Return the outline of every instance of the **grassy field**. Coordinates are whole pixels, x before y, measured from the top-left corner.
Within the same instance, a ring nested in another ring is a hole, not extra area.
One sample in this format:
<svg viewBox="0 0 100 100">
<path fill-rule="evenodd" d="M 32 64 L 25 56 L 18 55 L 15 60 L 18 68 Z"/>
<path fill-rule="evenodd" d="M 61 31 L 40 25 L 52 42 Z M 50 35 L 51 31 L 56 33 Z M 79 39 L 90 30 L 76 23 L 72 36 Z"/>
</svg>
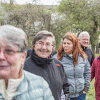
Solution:
<svg viewBox="0 0 100 100">
<path fill-rule="evenodd" d="M 87 100 L 96 100 L 95 97 L 95 92 L 94 83 L 95 79 L 94 78 L 90 84 L 90 89 L 87 94 L 86 99 Z"/>
<path fill-rule="evenodd" d="M 86 98 L 86 100 L 96 100 L 95 97 L 95 91 L 94 84 L 95 80 L 94 78 L 90 84 L 90 91 L 88 91 Z M 95 58 L 96 57 L 100 54 L 95 54 Z"/>
</svg>

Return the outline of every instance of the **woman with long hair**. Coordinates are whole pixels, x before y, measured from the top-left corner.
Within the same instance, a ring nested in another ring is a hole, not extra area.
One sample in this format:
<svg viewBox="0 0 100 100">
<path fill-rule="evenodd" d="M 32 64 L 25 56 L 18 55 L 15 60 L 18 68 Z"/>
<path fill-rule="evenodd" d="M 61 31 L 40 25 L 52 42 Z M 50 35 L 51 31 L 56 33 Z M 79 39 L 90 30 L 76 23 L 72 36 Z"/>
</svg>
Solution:
<svg viewBox="0 0 100 100">
<path fill-rule="evenodd" d="M 70 83 L 69 92 L 69 96 L 70 100 L 85 100 L 86 96 L 86 94 L 90 86 L 90 81 L 91 71 L 89 63 L 87 59 L 87 56 L 86 55 L 81 48 L 79 41 L 79 40 L 75 34 L 70 32 L 69 32 L 65 34 L 63 38 L 63 42 L 62 43 L 57 51 L 57 55 L 54 55 L 54 57 L 55 57 L 61 61 L 63 65 L 68 78 L 68 82 Z"/>
</svg>

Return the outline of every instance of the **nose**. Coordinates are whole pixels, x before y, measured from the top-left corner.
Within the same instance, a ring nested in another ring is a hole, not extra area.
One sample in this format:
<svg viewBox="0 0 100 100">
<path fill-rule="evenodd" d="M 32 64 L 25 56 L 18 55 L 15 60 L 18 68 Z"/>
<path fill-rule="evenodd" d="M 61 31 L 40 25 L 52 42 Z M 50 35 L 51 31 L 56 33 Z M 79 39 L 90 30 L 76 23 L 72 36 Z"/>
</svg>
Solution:
<svg viewBox="0 0 100 100">
<path fill-rule="evenodd" d="M 44 44 L 42 47 L 42 49 L 46 49 L 46 45 Z"/>
<path fill-rule="evenodd" d="M 85 42 L 89 42 L 89 40 L 87 39 L 85 39 Z"/>
<path fill-rule="evenodd" d="M 0 52 L 0 60 L 5 60 L 6 59 L 5 56 L 4 52 Z"/>
<path fill-rule="evenodd" d="M 89 42 L 87 39 L 86 42 Z"/>
<path fill-rule="evenodd" d="M 68 46 L 66 42 L 65 46 Z"/>
</svg>

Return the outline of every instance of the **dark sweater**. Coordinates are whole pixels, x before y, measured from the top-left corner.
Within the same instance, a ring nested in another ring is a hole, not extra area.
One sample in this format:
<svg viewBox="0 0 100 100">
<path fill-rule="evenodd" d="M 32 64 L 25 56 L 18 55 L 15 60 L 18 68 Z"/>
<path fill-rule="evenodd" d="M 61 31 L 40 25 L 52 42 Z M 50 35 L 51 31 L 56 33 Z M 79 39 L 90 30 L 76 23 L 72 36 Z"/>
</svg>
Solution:
<svg viewBox="0 0 100 100">
<path fill-rule="evenodd" d="M 95 57 L 93 52 L 92 49 L 91 49 L 88 47 L 84 47 L 81 45 L 82 48 L 85 53 L 87 54 L 89 63 L 90 63 L 90 66 L 92 66 L 93 61 Z"/>
</svg>

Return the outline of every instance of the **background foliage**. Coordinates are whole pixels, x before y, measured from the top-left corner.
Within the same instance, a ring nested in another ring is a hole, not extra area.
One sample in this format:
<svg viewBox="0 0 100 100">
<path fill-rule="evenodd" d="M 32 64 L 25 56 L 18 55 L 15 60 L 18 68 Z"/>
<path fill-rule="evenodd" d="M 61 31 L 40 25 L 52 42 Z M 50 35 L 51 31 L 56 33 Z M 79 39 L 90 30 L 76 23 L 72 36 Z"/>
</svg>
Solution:
<svg viewBox="0 0 100 100">
<path fill-rule="evenodd" d="M 100 32 L 100 4 L 99 0 L 62 0 L 60 3 L 60 5 L 53 5 L 49 6 L 37 5 L 36 1 L 34 0 L 33 0 L 34 4 L 28 3 L 30 4 L 21 5 L 15 4 L 14 5 L 13 0 L 9 0 L 11 1 L 9 4 L 0 2 L 0 25 L 9 24 L 16 26 L 23 29 L 27 34 L 29 42 L 29 49 L 31 46 L 31 42 L 35 34 L 37 34 L 37 32 L 43 30 L 47 30 L 53 32 L 56 38 L 56 48 L 57 50 L 61 42 L 61 37 L 62 39 L 63 35 L 69 31 L 76 33 L 79 35 L 81 31 L 87 31 L 89 32 L 91 37 L 90 39 L 92 47 L 92 49 L 94 52 L 95 54 L 95 46 L 99 45 L 98 44 L 98 39 Z"/>
<path fill-rule="evenodd" d="M 69 19 L 69 26 L 72 26 L 72 28 L 74 32 L 78 32 L 79 28 L 82 31 L 87 31 L 89 32 L 91 37 L 90 39 L 92 47 L 92 49 L 94 52 L 95 54 L 95 45 L 99 44 L 98 43 L 98 38 L 100 31 L 99 33 L 100 19 L 100 4 L 99 0 L 62 0 L 60 3 L 59 8 L 58 6 L 58 11 L 62 13 L 66 14 L 66 15 Z M 66 22 L 67 24 L 67 21 Z"/>
<path fill-rule="evenodd" d="M 90 84 L 90 89 L 87 94 L 86 96 L 86 100 L 96 100 L 95 95 L 95 91 L 94 84 L 95 80 L 94 78 Z"/>
</svg>

